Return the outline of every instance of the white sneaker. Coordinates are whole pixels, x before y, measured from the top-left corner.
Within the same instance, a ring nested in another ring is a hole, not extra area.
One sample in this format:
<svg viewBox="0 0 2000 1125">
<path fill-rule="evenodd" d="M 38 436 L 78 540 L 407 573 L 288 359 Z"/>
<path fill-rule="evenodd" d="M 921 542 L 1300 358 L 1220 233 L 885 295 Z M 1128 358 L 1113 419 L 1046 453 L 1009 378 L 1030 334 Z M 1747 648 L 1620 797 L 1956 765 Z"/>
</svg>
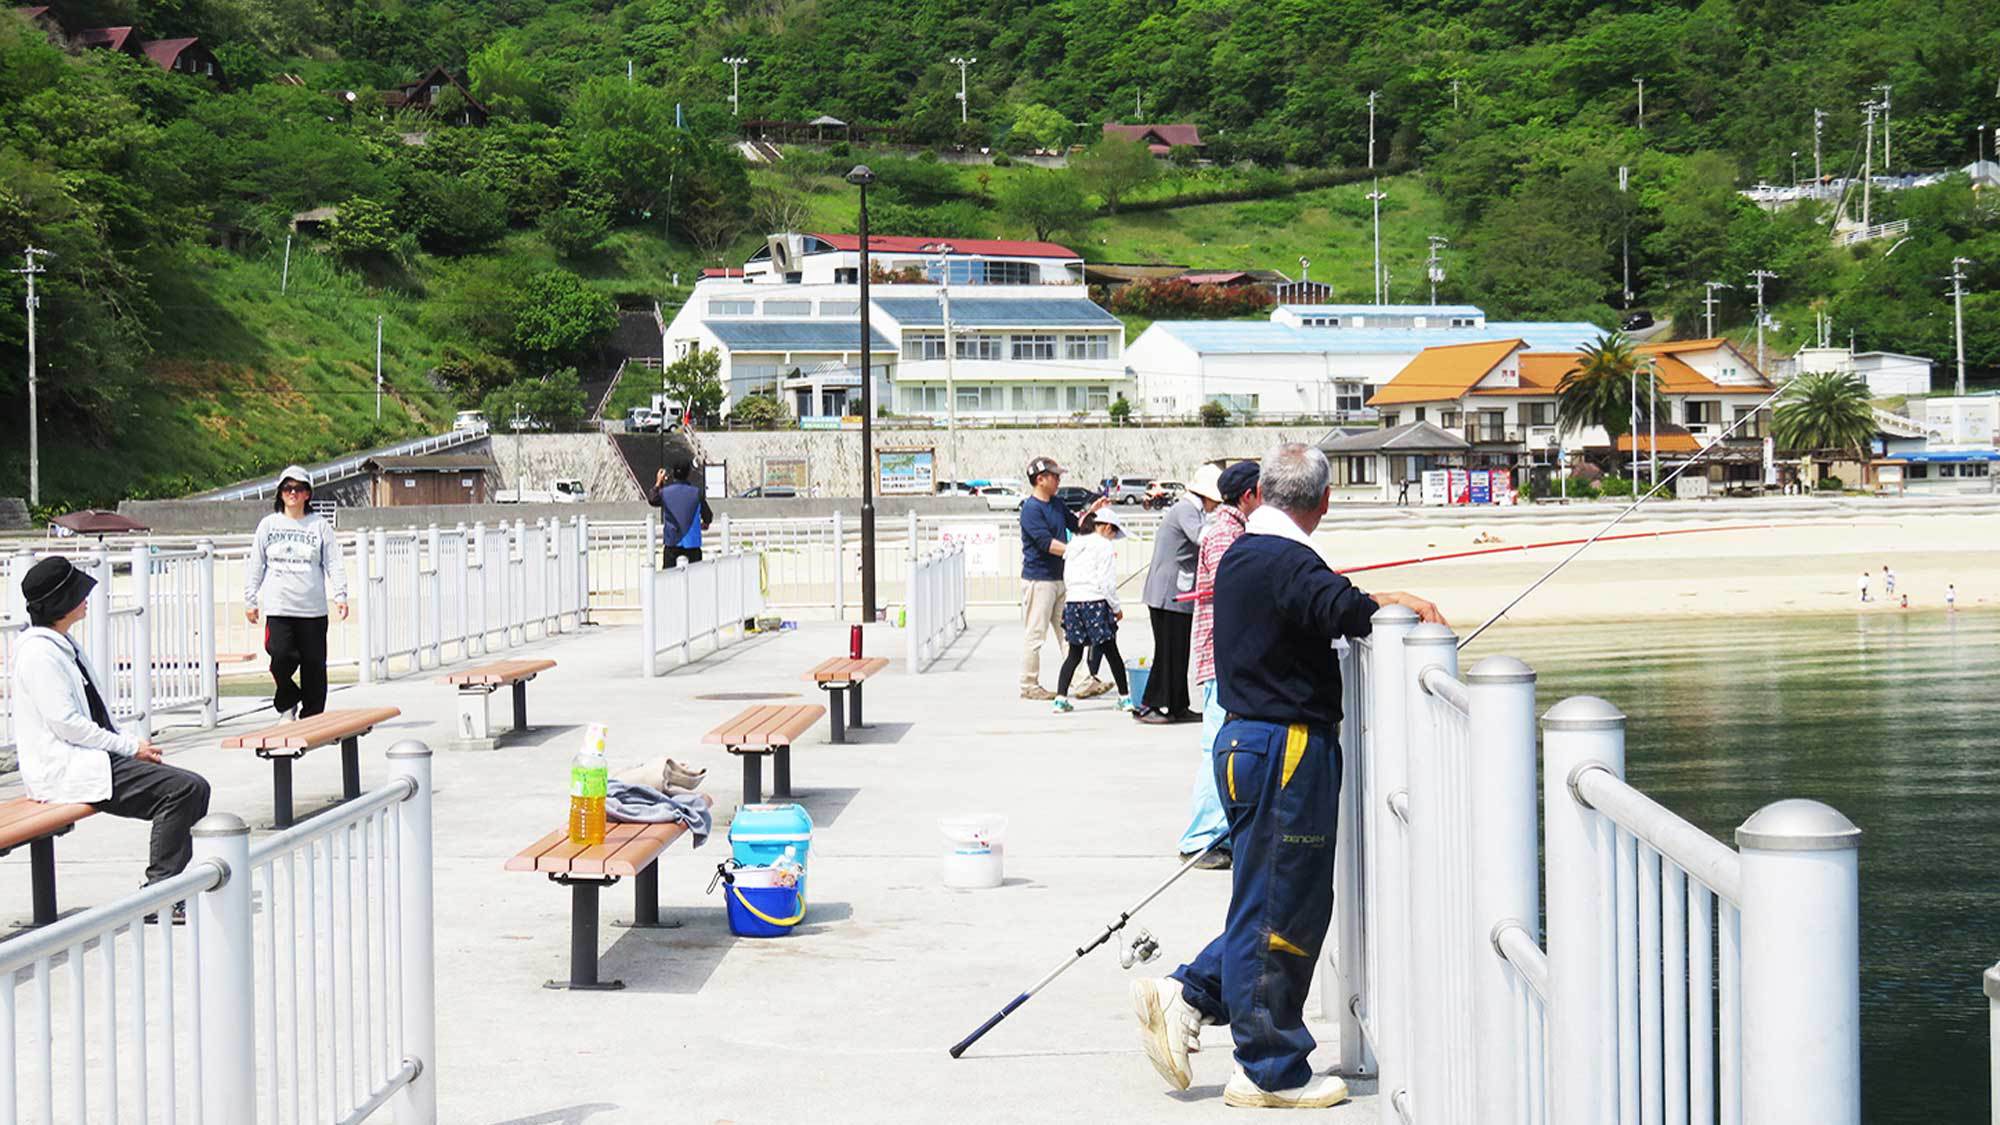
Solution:
<svg viewBox="0 0 2000 1125">
<path fill-rule="evenodd" d="M 1314 1076 L 1305 1086 L 1281 1091 L 1265 1091 L 1258 1086 L 1238 1067 L 1224 1089 L 1224 1103 L 1229 1106 L 1255 1108 L 1327 1108 L 1338 1104 L 1348 1099 L 1349 1091 L 1343 1079 L 1331 1074 Z"/>
<path fill-rule="evenodd" d="M 1149 1061 L 1174 1090 L 1187 1090 L 1192 1078 L 1187 1055 L 1200 1050 L 1199 1034 L 1206 1019 L 1184 999 L 1181 982 L 1171 978 L 1147 978 L 1131 981 L 1130 991 L 1135 1013 L 1141 1026 L 1141 1040 Z"/>
</svg>

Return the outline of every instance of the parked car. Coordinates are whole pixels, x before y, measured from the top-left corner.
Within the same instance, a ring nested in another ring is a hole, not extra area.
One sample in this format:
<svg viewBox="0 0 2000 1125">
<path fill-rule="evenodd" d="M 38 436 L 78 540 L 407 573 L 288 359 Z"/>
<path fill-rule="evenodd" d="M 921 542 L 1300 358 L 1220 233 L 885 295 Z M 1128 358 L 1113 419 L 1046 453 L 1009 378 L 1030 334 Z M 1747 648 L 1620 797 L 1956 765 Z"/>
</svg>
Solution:
<svg viewBox="0 0 2000 1125">
<path fill-rule="evenodd" d="M 471 430 L 487 426 L 487 419 L 483 411 L 475 409 L 458 411 L 455 416 L 453 424 L 453 430 Z"/>
<path fill-rule="evenodd" d="M 1147 476 L 1125 476 L 1112 479 L 1107 493 L 1115 504 L 1130 505 L 1143 503 L 1154 478 Z"/>
<path fill-rule="evenodd" d="M 1057 489 L 1055 498 L 1073 512 L 1079 512 L 1096 499 L 1099 493 L 1095 490 L 1078 486 L 1065 486 Z"/>
<path fill-rule="evenodd" d="M 739 493 L 739 498 L 795 498 L 799 495 L 796 486 L 782 485 L 766 485 L 764 486 L 754 486 Z"/>
<path fill-rule="evenodd" d="M 503 504 L 520 503 L 584 503 L 588 495 L 581 479 L 569 478 L 552 481 L 547 487 L 539 489 L 504 489 L 494 492 L 494 502 Z"/>
<path fill-rule="evenodd" d="M 625 424 L 628 432 L 657 432 L 661 428 L 663 420 L 660 412 L 647 407 L 633 407 L 626 413 Z"/>
<path fill-rule="evenodd" d="M 994 511 L 1018 511 L 1024 498 L 1022 493 L 1016 489 L 1008 486 L 994 485 L 978 489 L 979 495 L 983 497 L 989 510 Z"/>
<path fill-rule="evenodd" d="M 974 496 L 980 494 L 980 489 L 963 481 L 955 482 L 940 481 L 935 484 L 935 492 L 939 495 Z"/>
<path fill-rule="evenodd" d="M 1655 318 L 1649 309 L 1636 309 L 1629 312 L 1622 321 L 1622 330 L 1628 332 L 1646 329 L 1654 326 Z"/>
</svg>

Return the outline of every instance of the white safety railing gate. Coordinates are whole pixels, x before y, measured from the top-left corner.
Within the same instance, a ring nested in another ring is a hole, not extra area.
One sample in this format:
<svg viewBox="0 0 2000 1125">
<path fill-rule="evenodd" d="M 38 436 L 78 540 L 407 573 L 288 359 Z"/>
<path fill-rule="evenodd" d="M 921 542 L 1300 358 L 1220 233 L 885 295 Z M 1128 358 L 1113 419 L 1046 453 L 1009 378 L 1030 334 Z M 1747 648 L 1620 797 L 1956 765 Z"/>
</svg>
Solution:
<svg viewBox="0 0 2000 1125">
<path fill-rule="evenodd" d="M 225 1123 L 363 1121 L 387 1104 L 401 1125 L 435 1122 L 435 1051 L 430 754 L 421 743 L 404 742 L 388 752 L 394 779 L 384 787 L 251 848 L 247 827 L 234 815 L 214 814 L 197 824 L 194 862 L 180 875 L 0 945 L 0 1122 L 157 1120 Z M 148 922 L 178 908 L 187 914 L 187 927 Z"/>
<path fill-rule="evenodd" d="M 1377 613 L 1373 636 L 1345 657 L 1347 712 L 1335 924 L 1322 996 L 1341 1028 L 1342 1066 L 1357 1072 L 1377 1063 L 1382 1092 L 1401 1120 L 1429 1125 L 1619 1125 L 1859 1122 L 1858 829 L 1816 801 L 1786 800 L 1763 807 L 1738 829 L 1732 850 L 1624 782 L 1624 716 L 1602 699 L 1566 699 L 1543 716 L 1539 788 L 1533 671 L 1512 657 L 1490 656 L 1459 678 L 1456 636 L 1395 606 Z"/>
<path fill-rule="evenodd" d="M 758 553 L 732 553 L 690 563 L 684 560 L 672 569 L 651 570 L 641 583 L 641 671 L 649 677 L 661 674 L 660 655 L 678 649 L 678 664 L 692 662 L 694 641 L 709 638 L 717 650 L 725 644 L 725 630 L 735 628 L 738 641 L 746 634 L 745 624 L 763 612 L 764 602 L 759 580 L 761 559 Z"/>
<path fill-rule="evenodd" d="M 966 556 L 962 544 L 952 544 L 944 549 L 927 553 L 911 560 L 905 625 L 908 671 L 922 673 L 966 627 Z"/>
</svg>

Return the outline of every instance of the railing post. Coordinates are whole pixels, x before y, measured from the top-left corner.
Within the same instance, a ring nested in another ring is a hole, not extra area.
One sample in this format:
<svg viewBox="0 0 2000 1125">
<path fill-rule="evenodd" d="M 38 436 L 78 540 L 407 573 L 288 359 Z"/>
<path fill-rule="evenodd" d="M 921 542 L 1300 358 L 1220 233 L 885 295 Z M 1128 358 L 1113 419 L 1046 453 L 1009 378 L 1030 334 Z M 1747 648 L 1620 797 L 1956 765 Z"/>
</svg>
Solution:
<svg viewBox="0 0 2000 1125">
<path fill-rule="evenodd" d="M 199 915 L 195 920 L 200 939 L 196 944 L 200 986 L 197 996 L 202 1040 L 196 1047 L 205 1121 L 231 1125 L 251 1125 L 255 1120 L 256 1064 L 253 941 L 248 826 L 232 813 L 210 813 L 192 829 L 193 864 L 214 863 L 223 871 L 219 886 L 196 895 L 189 907 Z"/>
<path fill-rule="evenodd" d="M 917 512 L 913 506 L 907 513 L 907 532 L 909 540 L 909 555 L 912 560 L 919 559 L 922 555 L 919 538 L 919 521 Z"/>
<path fill-rule="evenodd" d="M 113 650 L 111 622 L 113 572 L 106 549 L 100 542 L 93 552 L 90 573 L 97 582 L 88 595 L 89 607 L 87 620 L 90 652 L 94 666 L 100 675 L 107 677 L 106 686 L 113 698 L 107 705 L 116 701 L 117 655 Z"/>
<path fill-rule="evenodd" d="M 1613 828 L 1610 822 L 1581 802 L 1571 781 L 1583 769 L 1597 766 L 1622 779 L 1624 773 L 1625 717 L 1614 705 L 1597 697 L 1579 696 L 1562 700 L 1543 716 L 1544 768 L 1545 865 L 1548 874 L 1546 947 L 1550 965 L 1549 1033 L 1546 1051 L 1553 1083 L 1549 1095 L 1551 1125 L 1599 1125 L 1616 1117 L 1618 1029 Z"/>
<path fill-rule="evenodd" d="M 1860 1125 L 1858 905 L 1858 853 L 1861 831 L 1837 810 L 1814 800 L 1788 799 L 1763 806 L 1735 831 L 1742 862 L 1741 945 L 1743 1120 L 1761 1125 Z"/>
<path fill-rule="evenodd" d="M 1983 976 L 1983 989 L 1989 1001 L 1989 1047 L 1991 1072 L 1989 1086 L 1993 1100 L 1994 1120 L 1993 1125 L 2000 1125 L 2000 963 L 1986 970 Z"/>
<path fill-rule="evenodd" d="M 1367 683 L 1374 729 L 1365 743 L 1368 806 L 1361 817 L 1366 838 L 1362 849 L 1372 865 L 1365 878 L 1369 917 L 1377 924 L 1367 948 L 1375 959 L 1370 970 L 1375 992 L 1366 1016 L 1376 1038 L 1379 1086 L 1385 1104 L 1408 1091 L 1414 1045 L 1410 1033 L 1410 935 L 1406 833 L 1389 802 L 1407 790 L 1406 637 L 1419 624 L 1416 614 L 1406 606 L 1384 606 L 1373 615 Z"/>
<path fill-rule="evenodd" d="M 198 590 L 198 658 L 200 662 L 199 680 L 203 703 L 203 727 L 212 728 L 217 724 L 219 716 L 218 620 L 216 599 L 214 546 L 211 540 L 203 538 L 196 543 L 199 560 L 197 572 Z"/>
<path fill-rule="evenodd" d="M 466 548 L 467 620 L 468 658 L 476 645 L 478 653 L 484 654 L 486 650 L 486 625 L 488 613 L 486 588 L 489 561 L 486 551 L 486 530 L 483 521 L 475 521 Z"/>
<path fill-rule="evenodd" d="M 1449 933 L 1452 914 L 1447 908 L 1449 865 L 1459 858 L 1446 854 L 1451 818 L 1458 814 L 1450 805 L 1443 749 L 1429 694 L 1422 685 L 1424 674 L 1434 667 L 1455 678 L 1457 668 L 1456 637 L 1446 625 L 1418 623 L 1403 640 L 1408 773 L 1410 945 L 1412 959 L 1410 1005 L 1414 1043 L 1421 1045 L 1411 1060 L 1410 1100 L 1423 1121 L 1451 1121 L 1458 1093 L 1451 1082 L 1451 1053 L 1463 1022 L 1450 1012 L 1449 982 L 1465 935 Z"/>
<path fill-rule="evenodd" d="M 363 530 L 355 538 L 357 580 L 353 598 L 356 614 L 356 629 L 359 635 L 355 648 L 358 670 L 358 682 L 363 685 L 372 684 L 376 679 L 372 660 L 373 624 L 375 619 L 373 563 L 370 532 Z"/>
<path fill-rule="evenodd" d="M 398 809 L 398 872 L 400 935 L 399 944 L 401 1037 L 405 1057 L 418 1063 L 418 1074 L 396 1094 L 391 1104 L 396 1125 L 432 1125 L 436 1120 L 436 1048 L 432 843 L 432 760 L 429 746 L 418 740 L 402 740 L 387 752 L 391 775 L 409 780 L 412 792 Z"/>
<path fill-rule="evenodd" d="M 430 559 L 429 582 L 429 593 L 426 599 L 426 612 L 429 628 L 430 665 L 434 668 L 443 664 L 443 564 L 441 531 L 434 521 L 427 527 L 426 544 Z"/>
<path fill-rule="evenodd" d="M 577 557 L 574 563 L 576 576 L 575 601 L 573 608 L 575 623 L 579 629 L 589 623 L 590 597 L 590 528 L 587 516 L 580 514 L 575 519 L 575 540 Z"/>
<path fill-rule="evenodd" d="M 910 597 L 906 598 L 907 619 L 905 631 L 907 669 L 912 675 L 922 672 L 922 634 L 924 630 L 922 607 L 919 599 L 915 596 L 922 578 L 922 561 L 913 557 L 908 563 Z"/>
<path fill-rule="evenodd" d="M 510 579 L 507 643 L 508 647 L 525 644 L 527 639 L 527 568 L 529 564 L 525 532 L 525 521 L 517 517 L 514 522 L 512 543 L 508 552 Z M 518 567 L 514 558 L 518 552 Z"/>
<path fill-rule="evenodd" d="M 836 510 L 831 515 L 831 524 L 833 547 L 833 600 L 837 621 L 846 621 L 843 517 L 840 511 Z"/>
<path fill-rule="evenodd" d="M 730 516 L 725 512 L 717 515 L 715 521 L 715 535 L 718 551 L 725 554 L 731 550 Z"/>
<path fill-rule="evenodd" d="M 152 640 L 151 568 L 150 547 L 139 545 L 130 549 L 130 564 L 132 568 L 132 596 L 134 605 L 133 650 L 130 655 L 132 696 L 137 728 L 147 738 L 153 733 L 152 700 L 153 679 Z M 115 667 L 112 674 L 115 683 Z"/>
<path fill-rule="evenodd" d="M 657 675 L 657 622 L 659 610 L 657 584 L 660 572 L 656 570 L 650 555 L 642 561 L 638 573 L 641 616 L 642 670 L 645 677 L 651 678 Z M 648 539 L 650 544 L 652 528 L 652 517 L 648 516 Z"/>
<path fill-rule="evenodd" d="M 692 640 L 695 633 L 693 612 L 694 604 L 692 596 L 693 579 L 688 560 L 684 556 L 676 560 L 676 573 L 681 595 L 683 628 L 681 634 L 681 665 L 692 663 Z"/>
<path fill-rule="evenodd" d="M 1469 760 L 1471 879 L 1475 932 L 1462 937 L 1474 943 L 1473 1007 L 1477 1105 L 1512 1106 L 1519 1104 L 1521 1077 L 1514 1067 L 1521 1031 L 1516 1015 L 1513 972 L 1492 941 L 1502 924 L 1518 924 L 1538 943 L 1540 939 L 1536 771 L 1535 672 L 1516 658 L 1495 655 L 1483 659 L 1468 672 L 1469 727 L 1476 738 Z"/>
</svg>

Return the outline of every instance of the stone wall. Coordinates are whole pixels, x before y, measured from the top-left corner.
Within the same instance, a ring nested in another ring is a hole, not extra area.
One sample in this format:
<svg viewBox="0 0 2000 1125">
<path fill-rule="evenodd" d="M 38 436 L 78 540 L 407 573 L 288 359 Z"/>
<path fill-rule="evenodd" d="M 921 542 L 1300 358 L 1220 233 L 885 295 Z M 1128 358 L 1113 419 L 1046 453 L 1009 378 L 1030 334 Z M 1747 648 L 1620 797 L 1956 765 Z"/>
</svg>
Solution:
<svg viewBox="0 0 2000 1125">
<path fill-rule="evenodd" d="M 554 434 L 497 434 L 492 437 L 492 454 L 500 469 L 501 488 L 515 489 L 517 477 L 530 489 L 546 488 L 554 479 L 581 478 L 592 502 L 618 502 L 643 501 L 644 496 L 607 434 L 596 432 Z"/>
</svg>

